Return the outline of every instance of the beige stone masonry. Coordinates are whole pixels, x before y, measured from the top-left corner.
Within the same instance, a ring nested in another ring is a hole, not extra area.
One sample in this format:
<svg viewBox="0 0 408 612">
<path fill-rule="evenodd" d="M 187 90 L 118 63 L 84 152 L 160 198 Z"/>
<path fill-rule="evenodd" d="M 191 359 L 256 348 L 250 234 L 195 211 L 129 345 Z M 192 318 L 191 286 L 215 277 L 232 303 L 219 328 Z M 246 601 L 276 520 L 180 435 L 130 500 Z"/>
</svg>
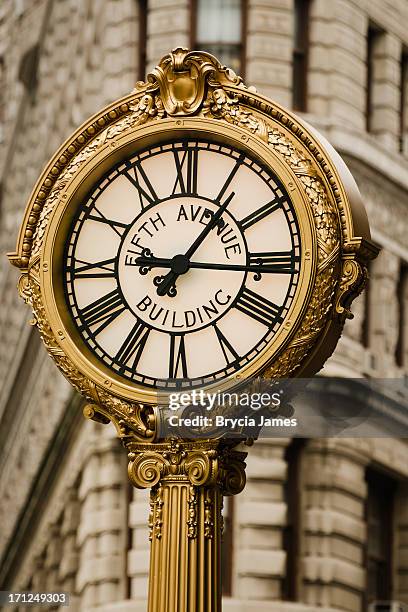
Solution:
<svg viewBox="0 0 408 612">
<path fill-rule="evenodd" d="M 395 358 L 395 351 L 398 334 L 398 304 L 396 291 L 399 274 L 399 258 L 386 251 L 382 251 L 372 267 L 371 277 L 372 289 L 370 296 L 370 346 L 375 358 L 375 365 L 379 376 L 385 376 L 391 371 Z"/>
<path fill-rule="evenodd" d="M 366 458 L 347 447 L 342 447 L 341 442 L 311 440 L 306 448 L 302 467 L 304 494 L 304 535 L 302 573 L 303 577 L 303 589 L 302 600 L 311 605 L 319 606 L 340 607 L 351 612 L 360 612 L 365 584 L 365 572 L 362 565 L 364 540 L 366 535 L 363 521 L 364 501 L 366 493 L 365 474 Z"/>
<path fill-rule="evenodd" d="M 284 458 L 285 448 L 289 441 L 283 440 L 259 440 L 250 450 L 247 462 L 247 486 L 237 499 L 234 532 L 236 552 L 233 579 L 233 592 L 236 597 L 253 597 L 257 599 L 279 599 L 281 595 L 281 587 L 282 579 L 285 574 L 286 555 L 283 546 L 282 534 L 286 521 L 286 507 L 283 488 L 287 467 Z"/>
<path fill-rule="evenodd" d="M 157 63 L 160 58 L 174 48 L 179 47 L 189 47 L 190 43 L 189 29 L 190 21 L 189 5 L 188 0 L 175 0 L 163 2 L 157 0 L 149 2 L 148 17 L 147 66 L 148 73 Z"/>
<path fill-rule="evenodd" d="M 311 113 L 329 115 L 341 124 L 347 124 L 362 130 L 365 124 L 365 31 L 366 21 L 363 11 L 351 0 L 335 0 L 329 3 L 319 0 L 311 4 L 309 75 L 309 108 Z"/>
<path fill-rule="evenodd" d="M 125 595 L 125 574 L 127 533 L 126 518 L 127 514 L 126 501 L 126 456 L 115 437 L 115 432 L 106 428 L 106 436 L 100 438 L 93 453 L 86 464 L 79 490 L 79 498 L 82 503 L 80 523 L 77 538 L 79 553 L 79 567 L 76 579 L 76 589 L 81 600 L 81 609 L 87 610 L 89 606 L 119 599 Z"/>
<path fill-rule="evenodd" d="M 147 598 L 148 575 L 149 559 L 149 547 L 150 549 L 148 522 L 149 512 L 149 490 L 139 490 L 134 488 L 132 494 L 132 499 L 129 510 L 129 527 L 132 531 L 131 548 L 128 553 L 128 575 L 130 579 L 130 587 L 131 597 L 136 600 L 143 600 Z"/>
<path fill-rule="evenodd" d="M 256 87 L 259 91 L 286 106 L 291 106 L 292 58 L 293 41 L 292 40 L 293 20 L 291 1 L 273 0 L 267 2 L 260 0 L 248 0 L 246 78 L 247 83 Z"/>
<path fill-rule="evenodd" d="M 387 31 L 378 37 L 378 42 L 374 49 L 373 76 L 373 89 L 372 93 L 373 111 L 371 126 L 372 134 L 382 142 L 384 146 L 392 150 L 398 150 L 399 144 L 399 116 L 400 94 L 400 72 L 401 42 L 397 37 Z"/>
</svg>

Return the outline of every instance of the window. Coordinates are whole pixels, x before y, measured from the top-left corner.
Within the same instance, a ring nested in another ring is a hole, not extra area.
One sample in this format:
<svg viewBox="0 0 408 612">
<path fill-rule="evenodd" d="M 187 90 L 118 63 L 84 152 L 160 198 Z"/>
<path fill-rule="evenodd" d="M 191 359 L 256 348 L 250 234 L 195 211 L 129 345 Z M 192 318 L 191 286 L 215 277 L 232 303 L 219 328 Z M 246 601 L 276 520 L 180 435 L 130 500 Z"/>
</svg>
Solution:
<svg viewBox="0 0 408 612">
<path fill-rule="evenodd" d="M 24 54 L 20 62 L 19 71 L 19 80 L 24 85 L 27 92 L 28 93 L 33 95 L 35 93 L 38 81 L 39 50 L 39 45 L 37 44 L 27 50 Z"/>
<path fill-rule="evenodd" d="M 372 267 L 370 261 L 367 266 L 368 278 L 366 286 L 363 293 L 364 305 L 363 319 L 361 331 L 361 338 L 360 338 L 362 345 L 366 348 L 370 347 L 370 322 L 371 290 L 371 279 L 370 281 Z"/>
<path fill-rule="evenodd" d="M 232 596 L 232 573 L 233 551 L 233 523 L 234 503 L 234 499 L 231 495 L 227 497 L 224 497 L 223 516 L 224 527 L 222 539 L 221 552 L 221 568 L 222 590 L 222 594 L 225 596 Z"/>
<path fill-rule="evenodd" d="M 405 137 L 408 128 L 408 114 L 407 110 L 408 98 L 407 94 L 408 84 L 408 49 L 404 48 L 401 55 L 401 63 L 400 72 L 401 76 L 400 89 L 400 127 L 399 144 L 400 152 L 404 153 Z"/>
<path fill-rule="evenodd" d="M 370 22 L 367 33 L 367 44 L 366 67 L 366 131 L 371 132 L 373 128 L 374 100 L 373 91 L 374 89 L 375 75 L 374 71 L 375 67 L 375 53 L 383 31 L 376 25 Z"/>
<path fill-rule="evenodd" d="M 6 74 L 4 60 L 1 56 L 0 58 L 0 143 L 3 141 L 4 137 L 5 112 L 5 106 L 6 78 Z"/>
<path fill-rule="evenodd" d="M 398 311 L 398 335 L 395 354 L 396 362 L 399 367 L 403 367 L 406 365 L 405 358 L 405 354 L 407 349 L 408 331 L 407 333 L 408 319 L 407 313 L 408 305 L 408 265 L 401 261 L 399 279 L 397 287 Z"/>
<path fill-rule="evenodd" d="M 193 0 L 191 8 L 191 48 L 207 51 L 217 57 L 222 63 L 231 68 L 238 74 L 244 77 L 245 67 L 245 30 L 246 0 Z"/>
<path fill-rule="evenodd" d="M 309 43 L 309 26 L 310 0 L 295 0 L 294 9 L 294 34 L 293 57 L 292 92 L 292 105 L 295 110 L 306 112 L 307 108 L 307 81 L 308 65 Z"/>
<path fill-rule="evenodd" d="M 129 557 L 133 548 L 133 528 L 131 522 L 131 507 L 134 497 L 134 488 L 129 479 L 125 482 L 126 508 L 126 516 L 125 523 L 126 543 L 125 566 L 125 599 L 132 599 L 132 577 L 129 569 Z"/>
<path fill-rule="evenodd" d="M 21 18 L 24 13 L 26 9 L 26 1 L 24 0 L 14 0 L 14 11 L 15 15 L 17 18 Z"/>
<path fill-rule="evenodd" d="M 138 20 L 139 18 L 138 25 L 138 81 L 144 81 L 146 77 L 146 52 L 147 30 L 147 20 L 148 4 L 148 0 L 138 0 Z"/>
<path fill-rule="evenodd" d="M 285 578 L 283 584 L 283 599 L 289 601 L 298 601 L 299 597 L 300 573 L 299 563 L 300 559 L 299 549 L 300 545 L 301 487 L 301 462 L 303 450 L 306 443 L 306 439 L 294 438 L 289 445 L 286 450 L 285 458 L 288 466 L 288 470 L 285 485 L 285 499 L 287 506 L 287 521 L 283 536 L 283 546 L 286 553 L 286 567 Z"/>
<path fill-rule="evenodd" d="M 366 476 L 367 485 L 366 514 L 367 533 L 366 556 L 367 603 L 380 600 L 387 601 L 392 600 L 392 535 L 395 482 L 390 478 L 372 469 L 368 469 Z"/>
</svg>

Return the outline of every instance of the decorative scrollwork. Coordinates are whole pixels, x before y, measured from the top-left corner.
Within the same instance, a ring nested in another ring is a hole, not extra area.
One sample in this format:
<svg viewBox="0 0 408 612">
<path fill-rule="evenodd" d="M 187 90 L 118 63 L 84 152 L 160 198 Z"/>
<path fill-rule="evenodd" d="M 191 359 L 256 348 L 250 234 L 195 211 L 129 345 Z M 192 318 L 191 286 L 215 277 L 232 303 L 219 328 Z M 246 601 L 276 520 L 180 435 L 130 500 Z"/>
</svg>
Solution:
<svg viewBox="0 0 408 612">
<path fill-rule="evenodd" d="M 185 472 L 189 480 L 193 485 L 198 486 L 205 484 L 212 484 L 215 475 L 217 471 L 217 454 L 215 450 L 209 448 L 209 450 L 193 452 L 189 454 L 185 462 Z"/>
<path fill-rule="evenodd" d="M 223 480 L 223 495 L 237 495 L 244 489 L 246 482 L 245 470 L 243 468 L 241 459 L 231 454 L 223 464 L 225 472 Z"/>
<path fill-rule="evenodd" d="M 187 534 L 189 539 L 195 539 L 197 536 L 197 502 L 197 491 L 195 486 L 190 485 L 189 489 L 188 500 L 188 530 Z"/>
<path fill-rule="evenodd" d="M 218 60 L 209 53 L 192 51 L 179 47 L 164 58 L 160 63 L 148 76 L 149 85 L 147 91 L 153 95 L 159 92 L 165 110 L 170 116 L 187 115 L 194 114 L 202 105 L 206 91 L 207 83 L 218 84 L 240 85 L 243 81 L 232 70 L 222 66 Z"/>
<path fill-rule="evenodd" d="M 154 499 L 154 521 L 153 528 L 154 532 L 153 532 L 156 539 L 160 540 L 162 536 L 163 514 L 163 509 L 164 503 L 162 495 L 162 490 L 159 486 L 157 489 L 153 491 Z"/>
<path fill-rule="evenodd" d="M 139 273 L 142 275 L 146 275 L 153 268 L 147 263 L 145 264 L 140 266 L 139 269 Z M 148 248 L 143 248 L 142 251 L 141 257 L 148 258 L 153 258 L 153 254 L 152 251 Z"/>
<path fill-rule="evenodd" d="M 20 276 L 18 283 L 18 289 L 20 297 L 24 300 L 26 304 L 30 305 L 32 300 L 32 296 L 31 291 L 29 275 L 25 273 Z"/>
<path fill-rule="evenodd" d="M 234 495 L 243 490 L 245 483 L 245 463 L 246 453 L 234 450 L 229 444 L 219 440 L 199 440 L 188 442 L 171 439 L 171 441 L 152 444 L 141 443 L 130 439 L 125 442 L 129 456 L 128 472 L 131 483 L 138 488 L 152 487 L 151 502 L 151 510 L 149 522 L 151 526 L 151 537 L 160 537 L 164 516 L 167 516 L 166 503 L 170 498 L 163 493 L 166 487 L 187 487 L 187 512 L 186 517 L 188 538 L 193 539 L 197 537 L 197 529 L 199 514 L 199 495 L 204 495 L 204 513 L 203 522 L 206 538 L 212 538 L 214 527 L 214 517 L 218 512 L 216 491 L 221 492 L 226 495 Z"/>
<path fill-rule="evenodd" d="M 151 543 L 155 537 L 156 540 L 160 540 L 162 536 L 163 514 L 163 507 L 164 503 L 162 497 L 162 489 L 159 487 L 153 487 L 151 491 L 150 498 L 150 509 L 148 521 L 149 533 L 149 540 Z"/>
<path fill-rule="evenodd" d="M 131 453 L 129 454 L 128 475 L 130 480 L 135 487 L 140 488 L 145 488 L 154 487 L 159 481 L 165 472 L 165 468 L 167 464 L 163 456 L 159 453 L 152 451 L 151 452 L 138 455 Z"/>
<path fill-rule="evenodd" d="M 336 302 L 336 311 L 344 321 L 347 318 L 353 318 L 353 315 L 350 310 L 350 305 L 352 301 L 362 290 L 368 278 L 367 268 L 362 265 L 356 259 L 345 259 L 343 263 L 342 272 L 339 289 Z"/>
<path fill-rule="evenodd" d="M 155 508 L 155 491 L 151 491 L 150 498 L 150 508 L 148 520 L 149 538 L 150 543 L 153 539 L 154 522 Z"/>
<path fill-rule="evenodd" d="M 206 489 L 204 496 L 204 537 L 207 539 L 212 539 L 214 534 L 214 520 L 213 516 L 214 508 L 214 503 L 211 489 Z"/>
<path fill-rule="evenodd" d="M 153 445 L 139 442 L 131 439 L 123 441 L 129 452 L 129 460 L 128 473 L 133 484 L 139 488 L 154 487 L 158 483 L 173 479 L 180 480 L 180 477 L 193 486 L 210 486 L 219 483 L 232 495 L 245 481 L 244 469 L 246 453 L 235 451 L 228 447 L 220 439 L 208 440 L 197 440 L 193 442 L 177 441 L 173 439 L 168 442 L 157 443 Z"/>
<path fill-rule="evenodd" d="M 263 264 L 262 260 L 261 259 L 257 259 L 255 263 L 259 266 L 260 270 L 255 272 L 253 277 L 254 281 L 259 281 L 262 279 L 261 268 Z"/>
</svg>

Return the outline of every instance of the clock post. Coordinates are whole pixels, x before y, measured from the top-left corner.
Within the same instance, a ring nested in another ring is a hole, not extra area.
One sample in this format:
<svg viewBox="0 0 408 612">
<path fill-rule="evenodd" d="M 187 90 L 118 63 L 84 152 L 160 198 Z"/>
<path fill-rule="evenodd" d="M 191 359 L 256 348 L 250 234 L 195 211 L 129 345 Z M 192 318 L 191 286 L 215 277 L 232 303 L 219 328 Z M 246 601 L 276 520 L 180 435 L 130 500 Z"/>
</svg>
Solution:
<svg viewBox="0 0 408 612">
<path fill-rule="evenodd" d="M 223 495 L 237 494 L 245 487 L 245 453 L 229 448 L 219 440 L 206 440 L 191 442 L 176 439 L 152 445 L 129 442 L 129 476 L 132 483 L 139 488 L 151 487 L 151 509 L 149 521 L 151 548 L 149 580 L 149 611 L 190 611 L 215 612 L 221 609 L 221 565 L 222 505 Z"/>
<path fill-rule="evenodd" d="M 209 427 L 206 435 L 194 439 L 183 431 L 177 436 L 166 433 L 166 411 L 171 393 L 230 391 L 257 377 L 273 381 L 316 374 L 334 350 L 353 301 L 367 282 L 367 264 L 378 252 L 370 239 L 369 224 L 358 188 L 343 161 L 320 134 L 294 114 L 243 84 L 242 80 L 209 53 L 178 48 L 168 54 L 135 90 L 89 119 L 60 148 L 43 171 L 30 196 L 11 263 L 20 269 L 19 293 L 33 311 L 35 322 L 47 351 L 65 377 L 87 401 L 83 415 L 100 423 L 113 423 L 129 457 L 128 474 L 134 487 L 150 488 L 150 531 L 149 612 L 220 612 L 221 606 L 222 497 L 239 493 L 245 486 L 245 453 L 238 449 L 238 442 L 247 441 L 245 431 L 233 439 Z"/>
</svg>

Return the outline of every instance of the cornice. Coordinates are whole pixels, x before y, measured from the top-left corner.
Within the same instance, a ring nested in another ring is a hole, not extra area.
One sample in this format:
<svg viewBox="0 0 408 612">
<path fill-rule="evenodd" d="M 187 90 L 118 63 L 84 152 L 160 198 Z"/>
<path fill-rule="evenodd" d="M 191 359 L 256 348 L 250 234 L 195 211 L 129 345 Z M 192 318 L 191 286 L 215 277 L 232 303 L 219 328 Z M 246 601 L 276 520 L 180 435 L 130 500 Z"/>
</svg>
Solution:
<svg viewBox="0 0 408 612">
<path fill-rule="evenodd" d="M 408 192 L 408 158 L 397 152 L 388 149 L 380 143 L 374 136 L 339 123 L 334 123 L 329 119 L 323 119 L 312 114 L 308 115 L 301 115 L 324 135 L 330 142 L 334 148 L 338 150 L 340 154 L 345 155 L 358 160 L 381 175 L 396 186 Z"/>
</svg>

